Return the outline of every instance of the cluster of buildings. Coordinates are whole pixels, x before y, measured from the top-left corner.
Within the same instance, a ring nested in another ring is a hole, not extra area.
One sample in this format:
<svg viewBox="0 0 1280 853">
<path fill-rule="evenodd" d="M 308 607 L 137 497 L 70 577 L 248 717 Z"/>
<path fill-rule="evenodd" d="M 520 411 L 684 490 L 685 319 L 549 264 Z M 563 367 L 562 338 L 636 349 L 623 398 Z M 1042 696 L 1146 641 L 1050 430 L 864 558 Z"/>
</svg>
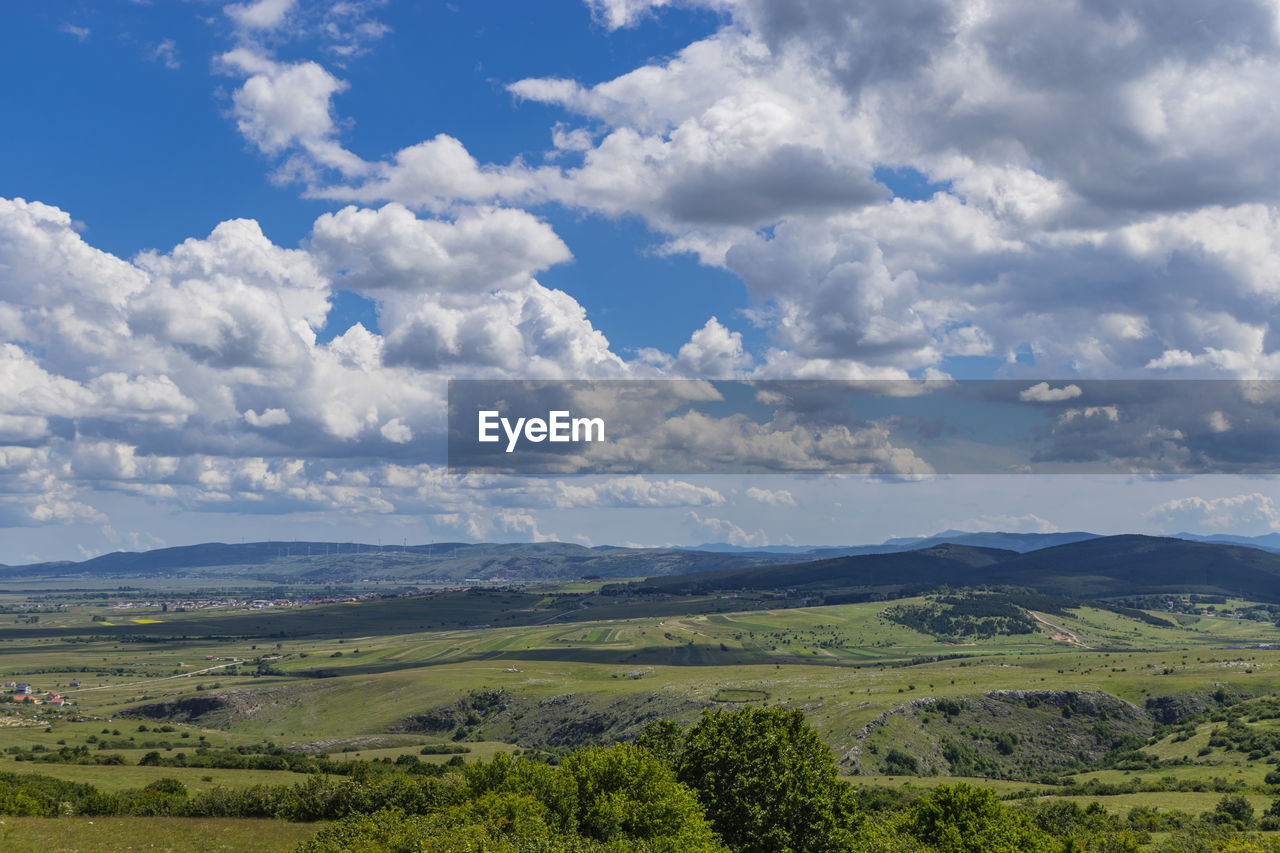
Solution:
<svg viewBox="0 0 1280 853">
<path fill-rule="evenodd" d="M 119 601 L 112 605 L 113 609 L 124 610 L 142 608 L 160 608 L 164 611 L 181 612 L 217 608 L 260 610 L 272 608 L 351 602 L 382 597 L 379 593 L 362 593 L 362 594 L 261 599 L 233 598 L 211 598 L 176 600 Z"/>
<path fill-rule="evenodd" d="M 70 700 L 57 691 L 51 691 L 41 694 L 28 683 L 24 683 L 8 680 L 4 682 L 4 689 L 10 693 L 13 701 L 18 702 L 29 702 L 33 704 L 48 704 L 60 707 L 70 705 Z M 72 688 L 79 687 L 81 682 L 73 681 L 69 684 Z"/>
<path fill-rule="evenodd" d="M 1188 613 L 1203 616 L 1215 616 L 1224 618 L 1243 619 L 1245 614 L 1241 611 L 1225 612 L 1216 612 L 1213 605 L 1197 608 L 1190 598 L 1185 597 L 1178 601 L 1171 599 L 1166 601 L 1168 610 L 1175 612 Z"/>
</svg>

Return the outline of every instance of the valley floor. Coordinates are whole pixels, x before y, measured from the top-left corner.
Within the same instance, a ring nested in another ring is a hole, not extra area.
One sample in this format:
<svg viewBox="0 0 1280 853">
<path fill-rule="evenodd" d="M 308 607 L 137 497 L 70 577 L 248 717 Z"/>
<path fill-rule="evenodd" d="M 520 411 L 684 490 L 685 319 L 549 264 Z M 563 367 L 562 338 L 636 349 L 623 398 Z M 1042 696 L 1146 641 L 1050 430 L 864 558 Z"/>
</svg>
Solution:
<svg viewBox="0 0 1280 853">
<path fill-rule="evenodd" d="M 45 775 L 125 792 L 176 779 L 192 795 L 220 788 L 289 784 L 307 778 L 288 768 L 340 778 L 361 763 L 383 768 L 485 760 L 500 752 L 557 757 L 577 747 L 631 739 L 655 719 L 691 723 L 707 708 L 780 707 L 801 709 L 835 756 L 841 774 L 859 785 L 926 788 L 964 778 L 1010 800 L 1057 798 L 1099 803 L 1119 815 L 1141 806 L 1200 814 L 1229 794 L 1241 793 L 1261 816 L 1280 793 L 1280 709 L 1265 697 L 1280 695 L 1280 629 L 1269 622 L 1212 615 L 1147 620 L 1084 604 L 1055 613 L 1029 612 L 1034 630 L 986 636 L 935 636 L 894 620 L 890 607 L 931 608 L 936 597 L 800 608 L 732 610 L 732 598 L 695 600 L 625 601 L 587 592 L 558 619 L 527 619 L 531 596 L 481 591 L 465 599 L 474 627 L 405 631 L 406 624 L 456 621 L 441 595 L 308 608 L 308 629 L 271 632 L 261 616 L 245 616 L 242 632 L 227 615 L 131 611 L 129 624 L 102 604 L 80 604 L 33 624 L 13 621 L 0 636 L 3 679 L 31 684 L 37 702 L 0 702 L 0 772 Z M 5 816 L 0 837 L 12 850 L 58 834 L 62 849 L 113 849 L 134 835 L 159 849 L 289 849 L 311 830 L 295 823 L 163 818 L 43 819 Z M 1220 612 L 1237 613 L 1247 602 L 1227 602 Z M 50 690 L 70 703 L 50 704 Z"/>
</svg>

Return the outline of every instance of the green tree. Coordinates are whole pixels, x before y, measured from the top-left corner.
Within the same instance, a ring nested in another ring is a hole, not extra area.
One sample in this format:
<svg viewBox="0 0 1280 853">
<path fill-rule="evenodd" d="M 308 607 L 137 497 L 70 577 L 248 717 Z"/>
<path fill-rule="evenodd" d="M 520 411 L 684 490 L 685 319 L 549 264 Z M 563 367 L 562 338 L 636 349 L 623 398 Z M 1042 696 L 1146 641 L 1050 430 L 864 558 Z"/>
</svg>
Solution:
<svg viewBox="0 0 1280 853">
<path fill-rule="evenodd" d="M 962 783 L 955 786 L 942 785 L 916 802 L 903 818 L 901 828 L 915 838 L 942 853 L 1038 853 L 1054 849 L 1049 836 L 1032 825 L 1025 815 L 1005 807 L 991 790 L 978 788 Z"/>
<path fill-rule="evenodd" d="M 1243 795 L 1236 794 L 1222 796 L 1215 808 L 1215 816 L 1221 816 L 1243 829 L 1249 828 L 1253 825 L 1255 817 L 1255 809 Z"/>
<path fill-rule="evenodd" d="M 659 719 L 648 724 L 637 738 L 636 744 L 645 748 L 673 767 L 677 766 L 682 749 L 684 733 L 676 723 L 667 719 Z"/>
<path fill-rule="evenodd" d="M 749 708 L 740 710 L 707 712 L 686 734 L 678 762 L 678 777 L 696 791 L 716 830 L 730 847 L 743 853 L 825 853 L 849 848 L 858 812 L 850 786 L 838 779 L 833 756 L 798 710 Z"/>
<path fill-rule="evenodd" d="M 490 792 L 528 795 L 547 808 L 549 824 L 560 832 L 577 833 L 577 792 L 571 778 L 558 769 L 539 762 L 526 759 L 513 758 L 499 752 L 491 762 L 476 762 L 465 766 L 464 773 L 472 800 Z"/>
<path fill-rule="evenodd" d="M 581 835 L 602 841 L 625 839 L 672 841 L 686 851 L 719 849 L 718 844 L 697 797 L 691 789 L 678 781 L 672 768 L 644 747 L 631 744 L 616 744 L 610 747 L 581 750 L 569 755 L 560 770 L 573 781 L 577 795 L 577 829 Z"/>
<path fill-rule="evenodd" d="M 513 759 L 499 753 L 492 762 L 469 764 L 465 770 L 473 813 L 489 794 L 522 795 L 539 804 L 544 822 L 555 832 L 634 848 L 642 840 L 688 853 L 701 853 L 721 850 L 695 793 L 676 779 L 673 769 L 646 749 L 629 743 L 610 746 L 586 749 L 570 754 L 559 768 L 526 759 Z M 491 810 L 468 817 L 492 827 L 515 825 Z"/>
<path fill-rule="evenodd" d="M 517 853 L 518 849 L 513 843 L 478 824 L 449 824 L 436 815 L 427 816 L 407 815 L 395 808 L 368 815 L 354 815 L 330 824 L 296 849 L 296 853 Z M 556 849 L 547 845 L 544 850 Z"/>
<path fill-rule="evenodd" d="M 545 806 L 532 797 L 524 794 L 498 793 L 491 792 L 445 811 L 451 825 L 481 824 L 491 836 L 517 841 L 527 841 L 547 838 L 553 834 L 548 822 L 549 812 Z"/>
<path fill-rule="evenodd" d="M 890 749 L 884 758 L 884 772 L 888 775 L 894 776 L 901 775 L 917 775 L 919 771 L 918 761 L 915 757 L 896 747 Z"/>
</svg>

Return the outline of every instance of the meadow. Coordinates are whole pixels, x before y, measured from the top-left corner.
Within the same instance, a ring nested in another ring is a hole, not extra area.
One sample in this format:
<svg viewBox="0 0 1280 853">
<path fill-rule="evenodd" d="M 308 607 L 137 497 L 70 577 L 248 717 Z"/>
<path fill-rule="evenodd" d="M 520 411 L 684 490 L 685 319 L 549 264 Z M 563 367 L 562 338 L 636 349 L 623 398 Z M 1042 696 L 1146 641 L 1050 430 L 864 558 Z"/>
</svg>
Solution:
<svg viewBox="0 0 1280 853">
<path fill-rule="evenodd" d="M 478 590 L 264 611 L 216 607 L 175 613 L 156 606 L 120 608 L 103 599 L 23 607 L 13 598 L 0 618 L 2 678 L 65 694 L 70 705 L 0 702 L 0 771 L 43 774 L 119 793 L 174 778 L 190 792 L 297 782 L 304 775 L 281 768 L 183 766 L 226 754 L 316 756 L 335 763 L 313 771 L 335 779 L 360 762 L 444 764 L 487 760 L 500 751 L 554 759 L 579 746 L 631 738 L 656 719 L 694 722 L 705 708 L 780 707 L 800 709 L 835 756 L 840 772 L 857 784 L 925 790 L 962 775 L 1012 801 L 1034 796 L 1100 803 L 1118 814 L 1139 805 L 1200 813 L 1229 792 L 1243 793 L 1261 814 L 1280 790 L 1266 780 L 1280 751 L 1242 752 L 1210 742 L 1225 724 L 1209 716 L 1280 692 L 1280 628 L 1269 622 L 1229 617 L 1250 603 L 1230 600 L 1213 615 L 1186 616 L 1162 626 L 1094 606 L 1037 614 L 1034 632 L 977 637 L 934 637 L 885 616 L 889 605 L 924 606 L 930 598 L 771 609 L 767 597 L 620 595 L 592 583 L 566 589 Z M 60 823 L 88 851 L 105 830 L 76 819 L 5 818 Z M 297 839 L 297 827 L 256 836 L 246 849 L 285 849 Z M 1243 713 L 1234 725 L 1280 735 L 1277 719 Z M 1186 705 L 1182 729 L 1160 717 L 1169 702 Z M 1073 743 L 1094 739 L 1070 754 L 1044 733 L 1047 727 Z M 218 824 L 209 838 L 235 837 L 237 823 Z M 176 839 L 199 832 L 175 822 L 167 831 Z M 1116 760 L 1121 743 L 1140 756 Z"/>
</svg>

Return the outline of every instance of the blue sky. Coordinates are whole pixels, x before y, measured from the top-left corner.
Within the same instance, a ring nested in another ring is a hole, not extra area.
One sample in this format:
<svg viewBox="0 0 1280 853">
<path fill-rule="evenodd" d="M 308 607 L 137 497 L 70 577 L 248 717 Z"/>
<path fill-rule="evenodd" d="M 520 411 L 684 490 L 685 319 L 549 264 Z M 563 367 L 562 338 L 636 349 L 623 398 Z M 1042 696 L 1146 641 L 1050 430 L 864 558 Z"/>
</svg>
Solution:
<svg viewBox="0 0 1280 853">
<path fill-rule="evenodd" d="M 21 131 L 0 142 L 0 164 L 7 195 L 39 199 L 76 213 L 96 246 L 126 258 L 144 249 L 165 249 L 230 218 L 253 217 L 276 244 L 293 246 L 306 237 L 315 218 L 333 205 L 304 200 L 271 184 L 263 157 L 246 144 L 225 115 L 234 79 L 213 72 L 211 59 L 234 39 L 233 22 L 213 3 L 189 3 L 161 10 L 152 5 L 120 2 L 25 6 L 5 38 L 5 77 L 32 82 L 0 95 L 6 113 L 23 116 Z M 474 4 L 404 3 L 376 7 L 376 19 L 391 30 L 370 51 L 335 64 L 352 88 L 333 102 L 348 117 L 342 138 L 353 148 L 372 155 L 393 151 L 444 131 L 466 141 L 471 154 L 484 161 L 541 160 L 561 111 L 533 103 L 517 103 L 504 84 L 529 76 L 574 76 L 605 81 L 714 32 L 721 15 L 707 11 L 648 18 L 639 26 L 610 33 L 578 2 Z M 735 277 L 700 268 L 689 257 L 656 257 L 650 250 L 657 241 L 639 221 L 593 217 L 552 206 L 537 209 L 575 249 L 573 263 L 548 272 L 545 283 L 573 294 L 619 347 L 679 346 L 711 313 L 732 312 L 746 303 Z M 326 39 L 306 36 L 279 45 L 276 55 L 301 60 L 326 53 Z M 337 334 L 369 313 L 351 298 L 340 299 L 327 334 Z M 27 76 L 27 68 L 56 63 L 59 74 Z M 671 322 L 673 309 L 687 321 L 680 327 Z"/>
<path fill-rule="evenodd" d="M 1280 528 L 1273 480 L 1223 477 L 1168 480 L 947 478 L 891 485 L 854 479 L 696 478 L 541 480 L 453 477 L 441 468 L 443 385 L 448 378 L 1026 378 L 1275 378 L 1280 362 L 1273 326 L 1280 301 L 1280 124 L 1271 95 L 1280 79 L 1280 24 L 1269 2 L 1121 8 L 1080 0 L 999 4 L 741 0 L 431 3 L 360 0 L 131 1 L 16 5 L 0 35 L 5 130 L 0 142 L 0 563 L 76 557 L 113 549 L 257 536 L 361 539 L 558 538 L 600 542 L 838 543 L 973 528 L 1268 532 Z M 1207 427 L 1229 439 L 1242 422 L 1226 409 Z M 1176 429 L 1159 424 L 1152 434 L 1183 451 Z"/>
</svg>

